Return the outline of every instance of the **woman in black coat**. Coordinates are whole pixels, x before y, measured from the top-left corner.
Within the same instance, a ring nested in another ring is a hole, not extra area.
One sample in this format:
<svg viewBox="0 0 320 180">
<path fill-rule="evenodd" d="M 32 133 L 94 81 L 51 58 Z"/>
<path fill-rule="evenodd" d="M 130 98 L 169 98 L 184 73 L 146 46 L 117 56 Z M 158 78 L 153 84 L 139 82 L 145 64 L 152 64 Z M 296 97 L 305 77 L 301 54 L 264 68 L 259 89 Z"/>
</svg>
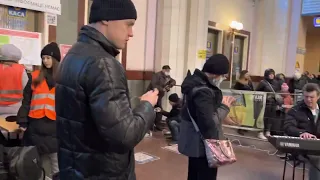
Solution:
<svg viewBox="0 0 320 180">
<path fill-rule="evenodd" d="M 266 136 L 270 136 L 270 134 L 271 128 L 274 123 L 273 122 L 276 117 L 277 103 L 275 97 L 274 92 L 278 92 L 282 89 L 279 83 L 275 78 L 275 71 L 272 69 L 267 69 L 264 74 L 264 78 L 259 84 L 256 89 L 256 91 L 260 91 L 267 92 L 267 97 L 265 110 L 264 117 L 264 131 L 263 133 L 259 133 L 259 138 L 264 139 L 266 139 L 265 135 Z"/>
<path fill-rule="evenodd" d="M 57 154 L 58 146 L 56 128 L 55 96 L 55 72 L 57 71 L 61 57 L 59 48 L 56 43 L 51 43 L 45 46 L 41 52 L 42 66 L 40 70 L 35 70 L 32 74 L 32 78 L 29 82 L 24 90 L 24 98 L 18 114 L 18 119 L 17 121 L 22 131 L 25 131 L 23 138 L 23 146 L 36 146 L 40 155 L 43 164 L 50 164 L 51 172 L 46 172 L 46 176 L 50 177 L 59 171 Z"/>
</svg>

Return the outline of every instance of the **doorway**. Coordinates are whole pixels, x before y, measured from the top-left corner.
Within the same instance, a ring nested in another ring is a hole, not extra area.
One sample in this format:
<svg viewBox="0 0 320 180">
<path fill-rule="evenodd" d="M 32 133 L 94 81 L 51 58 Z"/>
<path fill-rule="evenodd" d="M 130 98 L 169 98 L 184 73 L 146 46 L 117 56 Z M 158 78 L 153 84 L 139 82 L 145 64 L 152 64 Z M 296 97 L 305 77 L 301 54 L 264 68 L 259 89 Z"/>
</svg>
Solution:
<svg viewBox="0 0 320 180">
<path fill-rule="evenodd" d="M 240 72 L 245 69 L 246 69 L 244 61 L 244 53 L 246 53 L 245 48 L 244 50 L 245 41 L 246 37 L 238 35 L 235 35 L 234 42 L 233 51 L 233 55 L 232 72 L 232 87 L 239 78 L 240 74 Z"/>
<path fill-rule="evenodd" d="M 219 36 L 221 32 L 218 30 L 213 29 L 209 28 L 208 30 L 207 41 L 207 49 L 206 60 L 213 55 L 218 53 L 219 41 Z"/>
</svg>

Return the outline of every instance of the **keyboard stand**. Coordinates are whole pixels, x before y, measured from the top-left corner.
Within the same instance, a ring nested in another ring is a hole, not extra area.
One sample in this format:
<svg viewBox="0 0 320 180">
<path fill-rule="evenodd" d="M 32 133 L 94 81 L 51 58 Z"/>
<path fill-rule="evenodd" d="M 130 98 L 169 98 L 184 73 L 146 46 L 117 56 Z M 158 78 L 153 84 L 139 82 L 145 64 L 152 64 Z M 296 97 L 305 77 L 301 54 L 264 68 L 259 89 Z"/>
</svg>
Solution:
<svg viewBox="0 0 320 180">
<path fill-rule="evenodd" d="M 293 159 L 293 169 L 292 180 L 295 180 L 295 174 L 296 166 L 298 165 L 295 163 L 301 161 L 298 159 L 298 155 L 292 155 Z M 286 153 L 285 158 L 284 165 L 283 174 L 283 178 L 281 179 L 285 180 L 286 170 L 287 163 L 288 159 L 288 153 Z M 303 176 L 302 180 L 306 179 L 305 178 L 305 161 L 301 162 L 303 163 Z"/>
</svg>

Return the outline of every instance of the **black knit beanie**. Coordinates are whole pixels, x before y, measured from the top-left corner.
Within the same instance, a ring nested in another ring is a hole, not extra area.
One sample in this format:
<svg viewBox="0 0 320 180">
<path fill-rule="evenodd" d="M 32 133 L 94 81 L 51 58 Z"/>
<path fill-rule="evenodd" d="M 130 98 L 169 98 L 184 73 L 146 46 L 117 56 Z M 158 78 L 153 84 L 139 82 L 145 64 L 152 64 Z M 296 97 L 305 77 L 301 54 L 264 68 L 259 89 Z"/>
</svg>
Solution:
<svg viewBox="0 0 320 180">
<path fill-rule="evenodd" d="M 174 102 L 175 103 L 179 101 L 179 96 L 175 93 L 171 94 L 169 97 L 169 101 Z"/>
<path fill-rule="evenodd" d="M 137 12 L 135 7 L 132 1 L 130 0 L 93 0 L 91 7 L 90 15 L 89 19 L 89 23 L 93 23 L 105 20 L 106 21 L 130 19 L 137 19 Z"/>
<path fill-rule="evenodd" d="M 217 75 L 221 75 L 228 74 L 229 70 L 229 64 L 230 64 L 228 59 L 225 55 L 221 54 L 216 54 L 212 56 L 205 62 L 205 63 L 202 70 L 204 72 Z"/>
<path fill-rule="evenodd" d="M 57 43 L 53 42 L 50 42 L 52 43 L 46 45 L 42 50 L 41 53 L 41 58 L 43 55 L 47 55 L 50 56 L 54 58 L 55 58 L 59 63 L 61 59 L 61 55 L 60 50 Z"/>
</svg>

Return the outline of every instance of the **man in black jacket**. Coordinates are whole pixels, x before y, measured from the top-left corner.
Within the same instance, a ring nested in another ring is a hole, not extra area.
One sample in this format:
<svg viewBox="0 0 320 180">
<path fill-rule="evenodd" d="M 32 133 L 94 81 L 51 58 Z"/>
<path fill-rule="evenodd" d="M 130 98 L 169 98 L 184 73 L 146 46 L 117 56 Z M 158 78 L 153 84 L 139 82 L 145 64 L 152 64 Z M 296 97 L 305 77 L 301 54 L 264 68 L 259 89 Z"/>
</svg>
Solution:
<svg viewBox="0 0 320 180">
<path fill-rule="evenodd" d="M 82 28 L 79 34 L 78 41 L 69 51 L 60 67 L 57 78 L 56 95 L 57 133 L 59 140 L 59 156 L 60 180 L 67 180 L 135 180 L 134 166 L 135 162 L 133 149 L 143 138 L 154 122 L 155 114 L 153 107 L 156 103 L 158 98 L 158 90 L 150 91 L 140 97 L 141 102 L 132 110 L 129 99 L 129 93 L 125 71 L 119 61 L 115 58 L 119 53 L 118 49 L 123 49 L 128 40 L 133 36 L 132 28 L 137 17 L 137 12 L 131 0 L 94 0 L 91 9 L 89 25 Z"/>
<path fill-rule="evenodd" d="M 284 130 L 286 134 L 290 136 L 299 137 L 305 139 L 309 139 L 320 138 L 320 125 L 319 108 L 320 104 L 319 101 L 320 93 L 320 89 L 318 85 L 313 83 L 309 83 L 304 86 L 303 91 L 304 100 L 300 102 L 296 105 L 288 112 L 284 122 Z M 309 180 L 320 180 L 320 172 L 315 168 L 311 165 L 309 172 Z M 320 157 L 311 157 L 313 164 L 320 168 Z"/>
<path fill-rule="evenodd" d="M 182 102 L 178 95 L 175 93 L 174 93 L 169 96 L 169 102 L 172 107 L 170 111 L 170 112 L 157 108 L 156 107 L 156 111 L 158 111 L 167 118 L 166 121 L 168 127 L 170 131 L 165 133 L 165 135 L 172 135 L 172 140 L 171 144 L 176 144 L 179 137 L 179 125 L 181 121 L 180 114 L 181 109 L 182 105 Z"/>
</svg>

